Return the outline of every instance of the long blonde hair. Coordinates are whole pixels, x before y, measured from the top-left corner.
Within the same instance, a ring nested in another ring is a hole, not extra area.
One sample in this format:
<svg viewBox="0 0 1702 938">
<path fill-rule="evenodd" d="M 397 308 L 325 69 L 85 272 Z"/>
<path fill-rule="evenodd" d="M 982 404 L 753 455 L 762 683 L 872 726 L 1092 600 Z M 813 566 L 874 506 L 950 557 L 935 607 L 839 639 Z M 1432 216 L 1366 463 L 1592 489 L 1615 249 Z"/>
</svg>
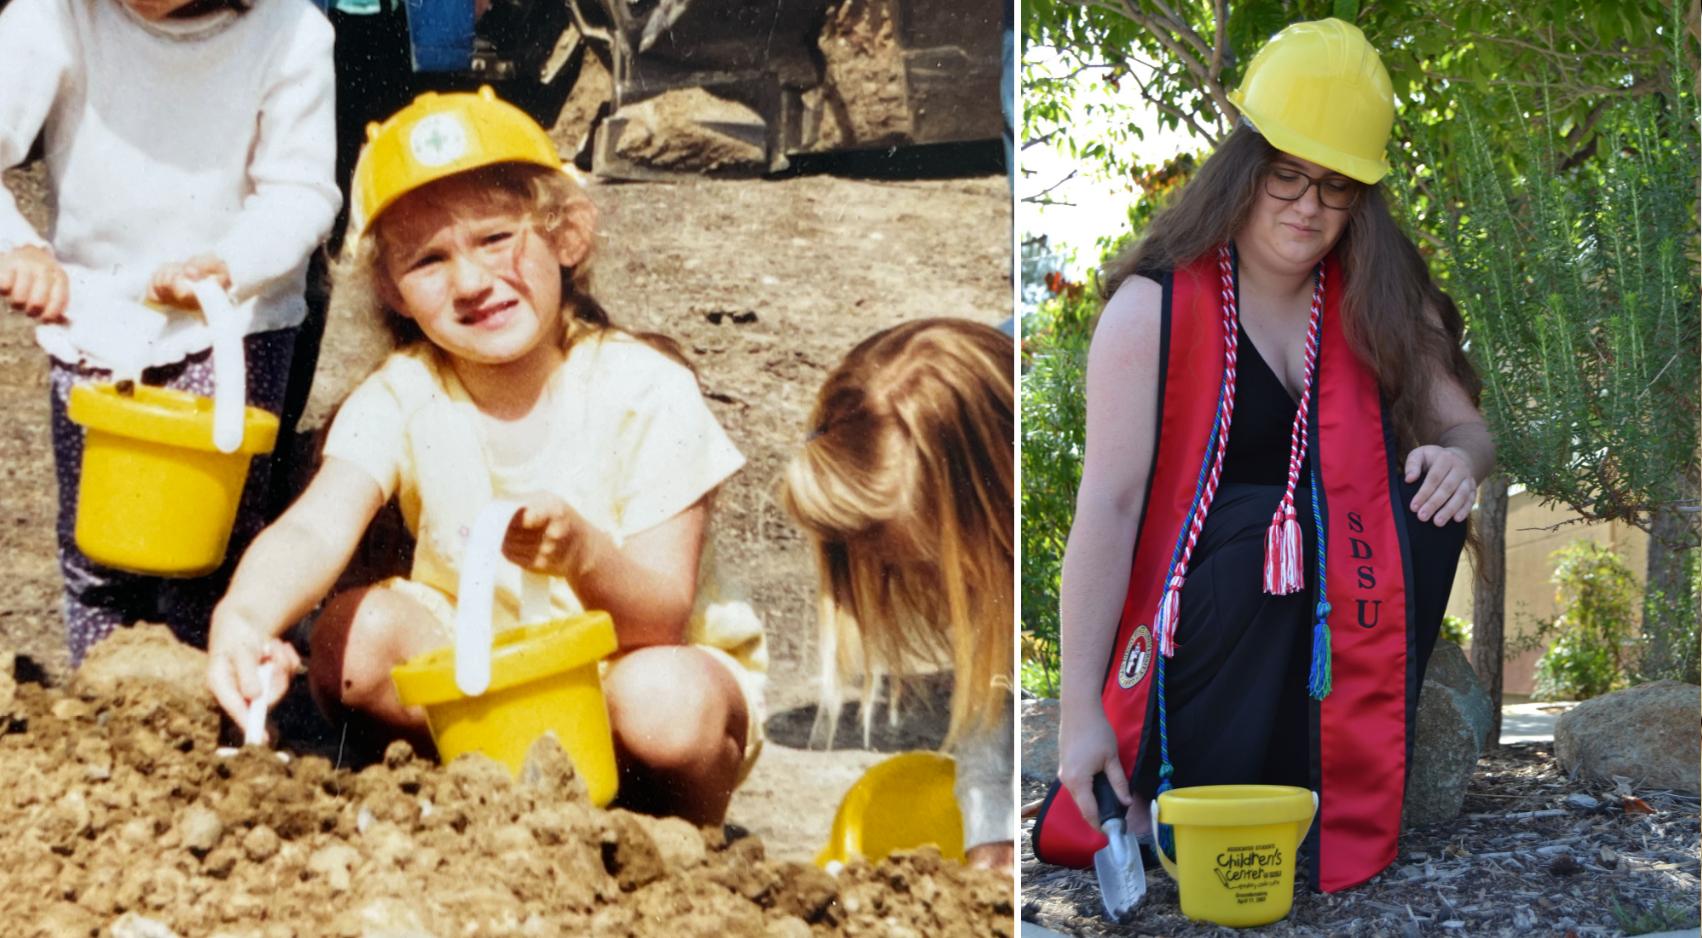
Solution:
<svg viewBox="0 0 1702 938">
<path fill-rule="evenodd" d="M 949 660 L 956 671 L 947 746 L 970 730 L 994 726 L 1003 716 L 1012 682 L 1014 477 L 1013 342 L 996 329 L 963 320 L 933 319 L 910 322 L 879 333 L 860 343 L 825 381 L 811 419 L 812 434 L 787 467 L 781 495 L 785 508 L 816 541 L 819 563 L 824 710 L 837 710 L 841 683 L 856 664 L 848 650 L 860 647 L 867 698 L 872 698 L 878 673 L 903 673 L 914 663 Z"/>
</svg>

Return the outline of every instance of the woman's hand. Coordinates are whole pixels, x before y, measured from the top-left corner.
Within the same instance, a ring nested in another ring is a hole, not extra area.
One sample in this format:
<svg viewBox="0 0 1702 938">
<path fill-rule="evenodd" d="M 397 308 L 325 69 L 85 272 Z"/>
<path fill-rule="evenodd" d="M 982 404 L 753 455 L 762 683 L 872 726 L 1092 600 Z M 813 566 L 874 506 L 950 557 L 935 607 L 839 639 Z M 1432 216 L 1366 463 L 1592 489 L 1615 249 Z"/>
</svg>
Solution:
<svg viewBox="0 0 1702 938">
<path fill-rule="evenodd" d="M 582 516 L 560 497 L 547 492 L 535 494 L 524 501 L 525 507 L 514 515 L 503 541 L 502 552 L 507 559 L 525 569 L 578 582 L 598 564 L 606 538 L 591 528 Z"/>
<path fill-rule="evenodd" d="M 1468 453 L 1457 447 L 1427 445 L 1413 448 L 1406 459 L 1405 480 L 1410 483 L 1424 475 L 1424 481 L 1409 506 L 1417 515 L 1420 521 L 1433 521 L 1439 528 L 1450 522 L 1464 521 L 1469 515 L 1475 502 L 1477 482 L 1473 475 L 1471 458 Z"/>
<path fill-rule="evenodd" d="M 270 709 L 286 694 L 290 678 L 301 668 L 302 662 L 294 646 L 278 638 L 270 636 L 220 607 L 214 614 L 209 637 L 209 686 L 220 705 L 240 727 L 244 724 L 252 702 L 261 695 L 261 669 L 273 669 L 269 696 L 264 703 Z"/>
<path fill-rule="evenodd" d="M 1074 719 L 1066 715 L 1061 722 L 1059 737 L 1059 778 L 1084 818 L 1096 830 L 1100 829 L 1100 808 L 1094 793 L 1093 778 L 1100 772 L 1105 773 L 1115 793 L 1125 809 L 1133 802 L 1119 755 L 1116 736 L 1102 709 L 1092 707 Z"/>
<path fill-rule="evenodd" d="M 211 254 L 202 254 L 183 262 L 163 264 L 154 274 L 150 282 L 148 298 L 154 302 L 187 309 L 199 309 L 199 303 L 192 290 L 192 283 L 212 277 L 226 292 L 232 288 L 232 279 L 227 265 L 219 258 Z"/>
<path fill-rule="evenodd" d="M 27 245 L 0 254 L 0 297 L 5 297 L 20 311 L 47 324 L 64 323 L 70 282 L 67 275 L 50 250 L 42 246 Z"/>
</svg>

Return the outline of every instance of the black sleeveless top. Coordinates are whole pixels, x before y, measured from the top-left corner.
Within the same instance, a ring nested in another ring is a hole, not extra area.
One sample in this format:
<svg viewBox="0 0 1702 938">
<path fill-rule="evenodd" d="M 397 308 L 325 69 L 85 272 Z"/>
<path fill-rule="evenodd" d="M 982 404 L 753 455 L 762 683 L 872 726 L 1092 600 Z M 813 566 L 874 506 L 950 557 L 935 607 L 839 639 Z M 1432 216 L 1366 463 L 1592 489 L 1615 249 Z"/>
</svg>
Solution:
<svg viewBox="0 0 1702 938">
<path fill-rule="evenodd" d="M 1221 483 L 1245 483 L 1282 486 L 1286 483 L 1293 421 L 1299 406 L 1283 383 L 1266 362 L 1243 329 L 1238 328 L 1237 379 L 1230 431 L 1222 469 Z"/>
<path fill-rule="evenodd" d="M 1260 354 L 1238 322 L 1237 378 L 1230 432 L 1219 483 L 1238 483 L 1282 486 L 1286 484 L 1292 425 L 1298 406 L 1281 380 Z M 1140 269 L 1134 273 L 1164 285 L 1171 272 L 1164 269 Z M 1300 485 L 1310 479 L 1309 460 L 1302 467 Z"/>
</svg>

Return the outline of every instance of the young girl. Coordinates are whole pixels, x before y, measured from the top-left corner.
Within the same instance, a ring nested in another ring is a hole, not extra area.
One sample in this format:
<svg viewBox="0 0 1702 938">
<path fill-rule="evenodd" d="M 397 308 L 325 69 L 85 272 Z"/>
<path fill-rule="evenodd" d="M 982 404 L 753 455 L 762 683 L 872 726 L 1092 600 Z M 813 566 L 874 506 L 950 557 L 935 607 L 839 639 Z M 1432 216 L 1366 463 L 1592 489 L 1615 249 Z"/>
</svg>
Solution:
<svg viewBox="0 0 1702 938">
<path fill-rule="evenodd" d="M 0 188 L 0 296 L 39 321 L 37 341 L 51 356 L 52 433 L 61 502 L 58 529 L 71 663 L 77 666 L 89 646 L 121 624 L 143 618 L 166 621 L 187 642 L 205 644 L 209 615 L 245 545 L 261 527 L 271 459 L 254 458 L 223 570 L 191 581 L 141 577 L 93 564 L 73 540 L 84 431 L 65 417 L 72 385 L 125 377 L 211 396 L 210 337 L 197 312 L 190 282 L 211 277 L 232 293 L 247 321 L 248 403 L 275 412 L 280 409 L 297 327 L 305 315 L 304 281 L 309 255 L 326 235 L 341 202 L 333 177 L 335 151 L 331 28 L 311 3 L 295 0 L 11 0 L 0 20 L 0 169 L 21 164 L 40 134 L 56 208 L 50 242 L 39 237 L 4 188 Z"/>
<path fill-rule="evenodd" d="M 810 436 L 787 470 L 783 498 L 787 509 L 817 542 L 820 574 L 824 710 L 835 723 L 841 677 L 861 644 L 867 698 L 879 672 L 900 673 L 919 659 L 947 659 L 956 673 L 947 746 L 957 759 L 957 798 L 964 817 L 965 844 L 971 865 L 1009 869 L 1014 861 L 1012 666 L 1014 477 L 1013 342 L 998 330 L 958 319 L 912 321 L 877 334 L 855 348 L 826 381 L 818 396 Z"/>
<path fill-rule="evenodd" d="M 256 540 L 214 616 L 209 681 L 225 710 L 238 717 L 260 693 L 260 667 L 294 669 L 300 659 L 279 636 L 329 592 L 377 510 L 395 495 L 417 543 L 411 576 L 335 595 L 320 613 L 311 638 L 310 687 L 333 724 L 368 728 L 432 751 L 422 712 L 401 707 L 388 672 L 395 664 L 451 642 L 459 576 L 472 520 L 495 498 L 521 502 L 503 541 L 495 629 L 516 623 L 521 568 L 551 575 L 551 611 L 560 617 L 591 608 L 611 613 L 622 649 L 604 677 L 625 806 L 718 825 L 760 726 L 760 686 L 766 663 L 761 627 L 745 606 L 694 617 L 699 564 L 712 492 L 744 462 L 708 410 L 691 371 L 662 339 L 617 331 L 587 291 L 596 211 L 565 172 L 545 131 L 484 88 L 479 94 L 424 95 L 371 133 L 355 174 L 351 228 L 336 275 L 336 289 L 383 313 L 404 345 L 348 398 L 332 427 L 322 468 L 298 502 Z"/>
</svg>

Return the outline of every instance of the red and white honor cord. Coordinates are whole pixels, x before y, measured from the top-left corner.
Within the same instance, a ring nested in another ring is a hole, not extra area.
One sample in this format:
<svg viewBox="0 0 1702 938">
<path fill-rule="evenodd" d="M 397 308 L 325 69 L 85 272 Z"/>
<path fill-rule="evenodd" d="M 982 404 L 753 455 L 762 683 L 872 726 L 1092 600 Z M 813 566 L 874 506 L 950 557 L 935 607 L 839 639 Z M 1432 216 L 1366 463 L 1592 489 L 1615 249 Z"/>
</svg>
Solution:
<svg viewBox="0 0 1702 938">
<path fill-rule="evenodd" d="M 1266 534 L 1263 579 L 1263 591 L 1269 594 L 1282 595 L 1299 591 L 1304 587 L 1301 557 L 1301 530 L 1297 520 L 1294 499 L 1298 479 L 1308 444 L 1307 420 L 1316 359 L 1323 301 L 1323 268 L 1321 263 L 1315 271 L 1315 284 L 1305 342 L 1303 389 L 1291 431 L 1291 445 L 1285 491 Z"/>
<path fill-rule="evenodd" d="M 1228 438 L 1234 404 L 1238 339 L 1238 329 L 1233 260 L 1228 242 L 1218 248 L 1224 340 L 1224 366 L 1214 430 L 1214 439 L 1206 457 L 1209 462 L 1209 471 L 1202 465 L 1202 475 L 1190 513 L 1191 518 L 1179 558 L 1174 560 L 1153 624 L 1159 653 L 1169 658 L 1175 653 L 1175 635 L 1179 617 L 1180 597 L 1190 559 L 1218 485 Z"/>
</svg>

